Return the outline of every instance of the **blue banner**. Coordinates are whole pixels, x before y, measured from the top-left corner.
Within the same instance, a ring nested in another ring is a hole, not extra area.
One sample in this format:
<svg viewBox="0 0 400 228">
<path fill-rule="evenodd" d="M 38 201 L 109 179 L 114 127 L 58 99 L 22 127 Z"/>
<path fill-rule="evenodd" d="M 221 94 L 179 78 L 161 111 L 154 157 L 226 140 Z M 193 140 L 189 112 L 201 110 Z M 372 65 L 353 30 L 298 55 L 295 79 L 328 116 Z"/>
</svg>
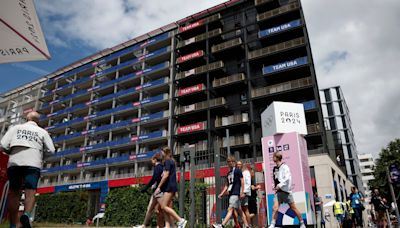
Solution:
<svg viewBox="0 0 400 228">
<path fill-rule="evenodd" d="M 299 58 L 281 63 L 280 63 L 273 65 L 263 67 L 262 71 L 263 73 L 263 75 L 281 71 L 300 66 L 308 64 L 308 62 L 307 57 L 303 57 Z"/>
<path fill-rule="evenodd" d="M 74 184 L 63 185 L 59 186 L 55 186 L 55 192 L 61 192 L 78 190 L 83 189 L 108 189 L 108 181 L 101 181 L 97 182 L 82 183 Z"/>
<path fill-rule="evenodd" d="M 260 38 L 271 35 L 272 34 L 278 33 L 282 31 L 288 30 L 292 28 L 295 28 L 301 26 L 301 23 L 300 18 L 299 20 L 295 20 L 278 26 L 266 29 L 266 30 L 259 31 L 259 38 Z"/>
</svg>

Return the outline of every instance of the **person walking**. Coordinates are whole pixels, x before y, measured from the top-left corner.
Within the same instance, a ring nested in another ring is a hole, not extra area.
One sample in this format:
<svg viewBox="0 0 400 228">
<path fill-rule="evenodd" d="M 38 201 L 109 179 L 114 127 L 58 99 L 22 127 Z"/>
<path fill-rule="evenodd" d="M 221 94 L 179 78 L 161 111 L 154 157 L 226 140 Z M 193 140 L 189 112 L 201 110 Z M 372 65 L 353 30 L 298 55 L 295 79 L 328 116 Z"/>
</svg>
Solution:
<svg viewBox="0 0 400 228">
<path fill-rule="evenodd" d="M 244 222 L 244 218 L 246 221 L 248 227 L 250 223 L 250 222 L 249 203 L 249 199 L 251 196 L 251 175 L 247 165 L 243 165 L 243 163 L 242 161 L 238 161 L 237 164 L 237 168 L 241 170 L 242 172 L 244 182 L 244 186 L 243 193 L 246 195 L 240 200 L 241 202 L 241 215 Z"/>
<path fill-rule="evenodd" d="M 363 212 L 364 208 L 363 204 L 364 198 L 362 194 L 360 193 L 356 187 L 352 187 L 351 190 L 352 193 L 350 195 L 351 205 L 354 211 L 354 213 L 353 222 L 354 222 L 356 226 L 363 227 L 362 210 Z"/>
<path fill-rule="evenodd" d="M 144 221 L 142 225 L 136 226 L 136 228 L 143 228 L 149 226 L 149 225 L 153 212 L 157 212 L 157 224 L 159 228 L 165 227 L 164 226 L 164 216 L 159 207 L 158 199 L 161 199 L 165 190 L 163 187 L 160 192 L 158 194 L 154 194 L 155 192 L 151 195 L 149 203 L 147 209 Z M 156 153 L 151 159 L 152 165 L 154 166 L 153 173 L 152 177 L 148 184 L 144 186 L 141 192 L 144 193 L 150 188 L 154 189 L 157 187 L 161 180 L 163 171 L 163 165 L 161 164 L 162 160 L 162 154 L 160 153 Z"/>
<path fill-rule="evenodd" d="M 385 203 L 383 199 L 380 194 L 379 190 L 375 188 L 372 195 L 370 204 L 371 203 L 373 206 L 373 210 L 375 211 L 374 216 L 376 224 L 378 228 L 383 228 L 387 226 L 386 211 L 389 208 Z"/>
<path fill-rule="evenodd" d="M 36 192 L 44 155 L 48 153 L 55 153 L 54 143 L 46 130 L 38 126 L 40 116 L 39 113 L 33 111 L 27 114 L 27 123 L 16 125 L 10 128 L 3 137 L 0 142 L 3 149 L 9 156 L 7 173 L 9 180 L 10 187 L 8 205 L 8 211 L 10 215 L 10 228 L 16 228 L 18 223 L 18 213 L 19 205 L 23 187 L 25 191 L 24 212 L 20 217 L 19 220 L 24 228 L 31 228 L 32 216 L 31 214 L 35 204 L 35 196 Z"/>
<path fill-rule="evenodd" d="M 275 201 L 273 207 L 272 220 L 271 224 L 268 228 L 275 228 L 276 221 L 278 214 L 279 206 L 283 203 L 287 203 L 292 211 L 295 213 L 300 222 L 300 228 L 306 228 L 304 221 L 299 211 L 296 206 L 291 192 L 292 184 L 292 178 L 289 166 L 282 162 L 282 152 L 275 152 L 273 155 L 273 160 L 276 165 L 273 169 L 274 184 L 275 196 Z"/>
<path fill-rule="evenodd" d="M 344 213 L 345 211 L 343 205 L 344 204 L 336 199 L 336 201 L 333 206 L 333 211 L 337 221 L 338 221 L 339 227 L 342 228 L 345 215 Z"/>
<path fill-rule="evenodd" d="M 322 222 L 322 206 L 321 208 L 322 203 L 322 199 L 318 196 L 318 192 L 315 192 L 314 197 L 315 214 L 316 218 L 316 224 L 317 228 L 321 228 Z"/>
<path fill-rule="evenodd" d="M 232 216 L 235 210 L 239 210 L 240 204 L 240 199 L 244 199 L 245 195 L 243 191 L 244 189 L 244 181 L 242 171 L 236 167 L 236 160 L 234 156 L 229 156 L 227 160 L 228 166 L 230 170 L 227 176 L 227 181 L 222 192 L 218 196 L 219 200 L 227 193 L 229 196 L 229 204 L 228 211 L 222 223 L 223 224 L 213 224 L 213 227 L 216 228 L 224 227 L 228 223 Z M 245 226 L 248 226 L 246 219 L 247 218 L 243 218 L 244 223 L 245 221 Z"/>
<path fill-rule="evenodd" d="M 172 153 L 170 147 L 166 147 L 162 149 L 164 156 L 164 169 L 161 180 L 154 194 L 157 195 L 163 192 L 162 200 L 159 201 L 166 222 L 170 220 L 170 218 L 176 220 L 178 228 L 184 228 L 188 221 L 180 217 L 175 211 L 170 204 L 177 191 L 176 168 L 175 162 L 172 157 Z M 169 224 L 165 227 L 169 228 Z M 185 180 L 180 180 L 183 181 Z"/>
<path fill-rule="evenodd" d="M 255 172 L 253 168 L 250 167 L 251 181 L 251 194 L 249 198 L 249 207 L 248 205 L 250 216 L 249 226 L 250 224 L 255 227 L 257 226 L 255 223 L 255 219 L 254 219 L 257 214 L 257 193 L 261 188 L 261 186 L 256 184 Z"/>
</svg>

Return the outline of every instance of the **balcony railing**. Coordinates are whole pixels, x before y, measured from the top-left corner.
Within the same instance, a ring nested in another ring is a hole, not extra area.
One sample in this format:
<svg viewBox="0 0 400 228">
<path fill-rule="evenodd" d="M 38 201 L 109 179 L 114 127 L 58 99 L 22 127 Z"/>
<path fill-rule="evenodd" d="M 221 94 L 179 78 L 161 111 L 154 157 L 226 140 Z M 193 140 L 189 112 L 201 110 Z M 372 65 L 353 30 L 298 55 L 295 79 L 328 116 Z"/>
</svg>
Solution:
<svg viewBox="0 0 400 228">
<path fill-rule="evenodd" d="M 315 123 L 317 124 L 311 124 L 307 125 L 307 130 L 308 134 L 312 134 L 321 132 L 321 131 L 319 123 Z"/>
<path fill-rule="evenodd" d="M 235 115 L 224 117 L 217 117 L 215 121 L 215 127 L 219 127 L 232 125 L 242 123 L 248 122 L 249 120 L 249 118 L 248 113 L 243 113 L 239 115 Z"/>
<path fill-rule="evenodd" d="M 82 72 L 86 70 L 94 67 L 98 65 L 103 64 L 119 57 L 133 52 L 141 49 L 147 46 L 160 42 L 169 38 L 171 33 L 167 32 L 162 34 L 161 34 L 150 39 L 146 41 L 143 41 L 130 47 L 124 49 L 113 53 L 108 56 L 98 60 L 95 60 L 95 62 L 91 62 L 74 69 L 65 74 L 52 78 L 48 80 L 47 85 L 54 83 L 56 81 L 61 79 L 70 77 L 76 74 Z"/>
<path fill-rule="evenodd" d="M 236 74 L 225 77 L 219 79 L 215 79 L 212 84 L 213 84 L 213 87 L 217 87 L 233 83 L 237 82 L 242 81 L 245 79 L 245 74 L 241 73 L 237 74 Z"/>
<path fill-rule="evenodd" d="M 258 6 L 269 2 L 273 2 L 275 0 L 255 0 L 255 6 Z"/>
<path fill-rule="evenodd" d="M 189 144 L 189 148 L 193 148 L 194 146 L 195 150 L 196 151 L 203 151 L 207 150 L 207 140 L 203 140 L 193 144 Z M 180 153 L 185 151 L 186 150 L 184 145 L 179 145 L 177 148 L 177 154 L 181 154 Z"/>
<path fill-rule="evenodd" d="M 183 106 L 179 106 L 176 113 L 178 114 L 189 113 L 189 112 L 196 111 L 208 108 L 208 104 L 210 104 L 209 108 L 227 104 L 226 103 L 225 98 L 221 97 L 220 98 L 210 99 L 212 100 L 200 102 L 189 105 Z"/>
<path fill-rule="evenodd" d="M 263 21 L 273 17 L 279 15 L 292 11 L 296 10 L 300 8 L 300 4 L 297 0 L 296 2 L 291 3 L 280 7 L 273 10 L 268 11 L 257 15 L 257 21 Z"/>
<path fill-rule="evenodd" d="M 234 146 L 245 145 L 252 143 L 250 141 L 250 135 L 247 133 L 243 134 L 245 135 L 231 136 L 230 136 L 229 141 L 229 145 L 230 147 Z M 223 137 L 222 140 L 219 141 L 221 147 L 227 147 L 228 145 L 228 139 L 225 137 Z"/>
<path fill-rule="evenodd" d="M 222 34 L 222 30 L 219 28 L 217 29 L 215 29 L 208 32 L 208 34 L 206 33 L 204 33 L 200 35 L 196 36 L 186 40 L 181 41 L 177 44 L 177 48 L 180 48 L 194 43 L 199 42 L 206 39 L 207 37 L 209 38 L 214 37 L 218 35 Z"/>
<path fill-rule="evenodd" d="M 73 139 L 74 138 L 83 137 L 86 135 L 92 135 L 97 133 L 116 129 L 133 126 L 133 125 L 137 125 L 138 122 L 149 121 L 156 120 L 164 117 L 166 113 L 162 112 L 155 113 L 153 114 L 145 115 L 139 118 L 135 118 L 128 120 L 118 122 L 111 124 L 101 126 L 90 129 L 86 131 L 80 132 L 74 134 L 61 136 L 56 138 L 52 141 L 57 142 Z"/>
<path fill-rule="evenodd" d="M 215 45 L 212 46 L 212 53 L 216 53 L 227 49 L 232 48 L 236 46 L 238 46 L 242 44 L 242 41 L 240 37 L 239 38 L 233 39 L 219 44 Z"/>
<path fill-rule="evenodd" d="M 224 67 L 224 65 L 223 61 L 219 61 L 211 63 L 210 64 L 198 67 L 184 72 L 177 73 L 176 76 L 176 80 L 181 79 L 192 75 L 196 75 L 201 74 L 206 72 L 215 70 L 220 69 Z"/>
<path fill-rule="evenodd" d="M 249 58 L 250 60 L 254 59 L 273 54 L 290 49 L 297 47 L 299 47 L 305 44 L 305 38 L 303 37 L 299 38 L 298 38 L 288 41 L 274 45 L 270 46 L 257 50 L 253 51 L 249 53 Z"/>
<path fill-rule="evenodd" d="M 269 86 L 258 88 L 253 89 L 251 93 L 252 93 L 252 97 L 256 97 L 268 95 L 277 93 L 287 91 L 294 89 L 297 89 L 305 87 L 310 86 L 312 85 L 312 81 L 311 77 L 306 77 L 308 78 L 305 78 L 294 80 L 287 82 Z"/>
</svg>

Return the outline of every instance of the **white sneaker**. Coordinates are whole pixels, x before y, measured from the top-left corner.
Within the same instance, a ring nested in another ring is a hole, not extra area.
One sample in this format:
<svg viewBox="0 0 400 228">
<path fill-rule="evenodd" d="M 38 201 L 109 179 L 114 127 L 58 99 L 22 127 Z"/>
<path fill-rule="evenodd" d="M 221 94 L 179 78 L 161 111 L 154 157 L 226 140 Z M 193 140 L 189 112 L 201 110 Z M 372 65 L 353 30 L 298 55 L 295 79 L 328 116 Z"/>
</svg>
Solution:
<svg viewBox="0 0 400 228">
<path fill-rule="evenodd" d="M 304 222 L 300 224 L 300 228 L 306 228 L 305 224 L 304 223 Z"/>
<path fill-rule="evenodd" d="M 179 222 L 177 222 L 177 224 L 178 228 L 185 228 L 186 224 L 187 224 L 187 220 L 186 220 L 182 218 L 183 219 Z"/>
<path fill-rule="evenodd" d="M 275 228 L 275 224 L 271 224 L 268 228 Z"/>
<path fill-rule="evenodd" d="M 213 227 L 216 228 L 222 228 L 222 224 L 213 224 Z"/>
</svg>

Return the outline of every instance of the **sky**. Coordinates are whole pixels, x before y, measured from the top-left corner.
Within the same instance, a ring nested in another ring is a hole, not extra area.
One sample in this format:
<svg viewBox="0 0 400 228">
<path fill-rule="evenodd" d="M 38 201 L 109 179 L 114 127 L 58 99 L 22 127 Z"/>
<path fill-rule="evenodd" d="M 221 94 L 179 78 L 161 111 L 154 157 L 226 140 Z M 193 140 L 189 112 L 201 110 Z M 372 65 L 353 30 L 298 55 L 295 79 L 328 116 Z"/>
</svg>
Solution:
<svg viewBox="0 0 400 228">
<path fill-rule="evenodd" d="M 302 0 L 316 71 L 319 89 L 340 85 L 350 110 L 353 130 L 359 153 L 372 153 L 375 157 L 392 139 L 400 137 L 400 106 L 398 102 L 400 95 L 400 82 L 397 68 L 400 58 L 400 1 L 396 0 L 338 0 L 332 1 L 310 0 Z M 5 64 L 0 64 L 0 93 L 2 93 L 39 78 L 60 68 L 99 51 L 108 48 L 212 6 L 219 4 L 226 0 L 112 0 L 80 0 L 78 5 L 74 0 L 34 0 L 37 11 L 52 59 L 48 61 L 36 61 Z"/>
</svg>

